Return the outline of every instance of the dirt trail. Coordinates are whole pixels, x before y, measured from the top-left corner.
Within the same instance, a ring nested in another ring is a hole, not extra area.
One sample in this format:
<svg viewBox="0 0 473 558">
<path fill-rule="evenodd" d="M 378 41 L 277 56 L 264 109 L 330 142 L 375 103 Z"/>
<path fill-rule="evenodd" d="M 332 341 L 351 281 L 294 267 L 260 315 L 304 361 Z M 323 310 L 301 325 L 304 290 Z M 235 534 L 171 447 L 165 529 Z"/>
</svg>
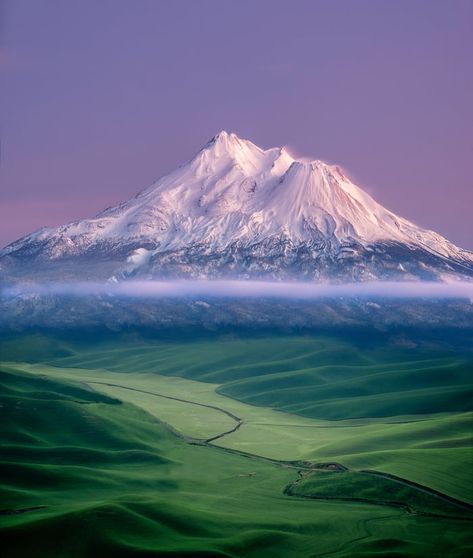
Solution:
<svg viewBox="0 0 473 558">
<path fill-rule="evenodd" d="M 231 448 L 225 448 L 211 443 L 216 440 L 220 439 L 237 431 L 243 425 L 243 420 L 229 411 L 220 407 L 214 405 L 201 403 L 158 393 L 107 382 L 89 381 L 88 384 L 103 385 L 111 387 L 116 387 L 157 397 L 197 406 L 211 409 L 220 412 L 234 420 L 236 424 L 230 429 L 206 439 L 190 439 L 194 443 L 207 445 L 213 448 L 217 448 L 223 451 L 249 458 L 267 462 L 279 466 L 291 468 L 298 470 L 298 478 L 284 489 L 284 493 L 291 497 L 305 497 L 291 494 L 291 488 L 302 480 L 304 474 L 319 469 L 327 470 L 327 465 L 333 465 L 342 470 L 350 470 L 346 467 L 337 463 L 330 464 L 322 463 L 317 464 L 301 461 L 286 461 L 273 459 Z M 412 482 L 406 479 L 378 471 L 372 470 L 362 470 L 363 473 L 385 478 L 405 485 L 435 497 L 458 507 L 464 510 L 473 511 L 473 505 L 468 503 L 454 498 L 430 488 L 427 486 Z M 190 440 L 178 433 L 177 434 L 188 441 Z M 385 505 L 391 505 L 387 501 Z M 403 504 L 398 507 L 405 507 Z M 329 500 L 332 498 L 322 498 Z M 167 427 L 171 426 L 164 423 Z M 177 432 L 171 427 L 175 433 Z"/>
<path fill-rule="evenodd" d="M 236 424 L 230 429 L 204 440 L 204 442 L 209 443 L 237 431 L 243 423 L 242 419 L 227 410 L 214 405 L 201 403 L 163 394 L 125 386 L 113 383 L 93 381 L 89 381 L 88 384 L 103 385 L 111 387 L 115 387 L 158 397 L 192 405 L 211 409 L 222 413 L 234 420 Z"/>
<path fill-rule="evenodd" d="M 389 480 L 409 487 L 436 497 L 446 502 L 462 508 L 468 511 L 473 511 L 473 505 L 459 500 L 449 496 L 436 490 L 402 478 L 391 474 L 373 470 L 360 470 L 360 472 L 369 475 L 388 479 Z"/>
</svg>

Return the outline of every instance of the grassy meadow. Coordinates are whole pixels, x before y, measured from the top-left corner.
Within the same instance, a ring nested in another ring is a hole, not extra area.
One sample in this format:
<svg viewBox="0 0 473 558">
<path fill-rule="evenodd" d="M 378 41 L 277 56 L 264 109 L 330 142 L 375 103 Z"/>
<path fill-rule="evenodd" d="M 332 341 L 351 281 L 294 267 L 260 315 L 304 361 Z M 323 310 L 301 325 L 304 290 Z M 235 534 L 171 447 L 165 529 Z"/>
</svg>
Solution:
<svg viewBox="0 0 473 558">
<path fill-rule="evenodd" d="M 130 333 L 104 337 L 69 338 L 38 333 L 6 336 L 0 344 L 1 421 L 0 531 L 6 556 L 380 556 L 467 556 L 473 551 L 472 422 L 472 360 L 468 351 L 448 348 L 429 339 L 365 344 L 348 338 L 311 335 L 269 335 L 258 337 L 217 336 L 211 339 L 160 339 Z"/>
</svg>

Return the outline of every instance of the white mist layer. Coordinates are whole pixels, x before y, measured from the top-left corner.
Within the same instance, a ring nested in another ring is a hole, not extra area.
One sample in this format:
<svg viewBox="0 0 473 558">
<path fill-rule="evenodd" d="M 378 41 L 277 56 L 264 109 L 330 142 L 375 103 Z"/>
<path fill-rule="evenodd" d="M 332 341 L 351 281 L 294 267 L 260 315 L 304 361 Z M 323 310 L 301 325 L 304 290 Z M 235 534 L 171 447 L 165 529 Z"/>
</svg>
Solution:
<svg viewBox="0 0 473 558">
<path fill-rule="evenodd" d="M 199 297 L 222 298 L 273 298 L 299 300 L 310 300 L 338 298 L 398 298 L 445 299 L 457 298 L 468 299 L 473 302 L 473 282 L 438 283 L 434 282 L 378 282 L 345 284 L 341 285 L 319 284 L 304 282 L 288 282 L 197 280 L 175 280 L 173 281 L 130 281 L 114 283 L 82 282 L 61 283 L 57 282 L 45 283 L 32 283 L 17 285 L 5 288 L 1 293 L 3 298 L 10 298 L 25 296 L 71 295 L 76 296 L 103 295 L 133 297 L 168 298 Z"/>
</svg>

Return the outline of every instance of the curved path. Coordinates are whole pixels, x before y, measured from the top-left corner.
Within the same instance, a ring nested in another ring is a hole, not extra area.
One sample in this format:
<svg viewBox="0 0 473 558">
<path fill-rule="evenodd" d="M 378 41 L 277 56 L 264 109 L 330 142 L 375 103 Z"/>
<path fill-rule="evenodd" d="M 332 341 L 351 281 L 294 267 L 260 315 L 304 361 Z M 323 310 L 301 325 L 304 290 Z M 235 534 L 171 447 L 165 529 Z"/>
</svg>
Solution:
<svg viewBox="0 0 473 558">
<path fill-rule="evenodd" d="M 87 384 L 106 385 L 104 386 L 115 387 L 158 397 L 179 402 L 201 407 L 207 408 L 221 412 L 236 422 L 235 426 L 228 430 L 211 437 L 203 440 L 204 442 L 209 443 L 237 431 L 243 423 L 242 419 L 238 417 L 229 411 L 214 405 L 201 403 L 163 394 L 125 386 L 113 383 L 93 381 L 88 381 Z"/>
<path fill-rule="evenodd" d="M 237 431 L 243 423 L 243 419 L 235 415 L 229 411 L 215 405 L 201 403 L 163 394 L 107 382 L 89 381 L 86 384 L 101 385 L 119 388 L 179 402 L 187 404 L 211 409 L 222 413 L 235 421 L 235 425 L 230 429 L 206 439 L 201 439 L 189 438 L 195 443 L 205 444 L 224 451 L 242 456 L 267 462 L 280 466 L 290 467 L 298 470 L 298 478 L 284 489 L 284 493 L 290 496 L 305 497 L 302 495 L 295 495 L 291 494 L 291 488 L 302 480 L 302 472 L 312 471 L 319 469 L 327 470 L 327 465 L 331 465 L 341 470 L 348 470 L 348 468 L 340 464 L 336 463 L 327 464 L 325 463 L 316 464 L 297 461 L 286 461 L 273 459 L 231 448 L 226 448 L 212 444 L 215 440 L 220 439 Z M 382 477 L 425 493 L 465 510 L 469 511 L 473 511 L 473 505 L 468 503 L 454 498 L 423 485 L 390 474 L 372 470 L 361 470 L 359 472 L 375 476 Z M 386 505 L 392 504 L 386 501 Z M 344 498 L 334 498 L 339 500 Z M 405 507 L 403 505 L 395 507 Z M 180 435 L 186 439 L 190 439 Z"/>
<path fill-rule="evenodd" d="M 446 502 L 462 508 L 468 511 L 473 511 L 473 505 L 459 500 L 449 496 L 436 490 L 402 478 L 391 474 L 373 470 L 361 470 L 358 472 L 374 476 L 384 478 L 402 485 L 406 486 L 436 497 Z"/>
</svg>

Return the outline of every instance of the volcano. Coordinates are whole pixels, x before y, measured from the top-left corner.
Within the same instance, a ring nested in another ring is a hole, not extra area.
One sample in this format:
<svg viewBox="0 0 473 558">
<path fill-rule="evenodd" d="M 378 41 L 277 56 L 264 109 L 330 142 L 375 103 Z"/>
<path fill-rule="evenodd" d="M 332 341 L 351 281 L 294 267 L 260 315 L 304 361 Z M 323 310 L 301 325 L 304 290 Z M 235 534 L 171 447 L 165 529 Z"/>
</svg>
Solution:
<svg viewBox="0 0 473 558">
<path fill-rule="evenodd" d="M 54 228 L 43 228 L 9 245 L 0 252 L 0 270 L 5 278 L 123 280 L 130 278 L 239 278 L 294 279 L 325 282 L 384 280 L 446 280 L 473 277 L 473 253 L 459 248 L 435 232 L 423 229 L 383 207 L 347 177 L 339 167 L 317 160 L 309 162 L 295 159 L 283 148 L 262 149 L 232 133 L 222 131 L 209 141 L 192 159 L 129 200 L 101 212 L 92 218 L 80 220 Z"/>
</svg>

